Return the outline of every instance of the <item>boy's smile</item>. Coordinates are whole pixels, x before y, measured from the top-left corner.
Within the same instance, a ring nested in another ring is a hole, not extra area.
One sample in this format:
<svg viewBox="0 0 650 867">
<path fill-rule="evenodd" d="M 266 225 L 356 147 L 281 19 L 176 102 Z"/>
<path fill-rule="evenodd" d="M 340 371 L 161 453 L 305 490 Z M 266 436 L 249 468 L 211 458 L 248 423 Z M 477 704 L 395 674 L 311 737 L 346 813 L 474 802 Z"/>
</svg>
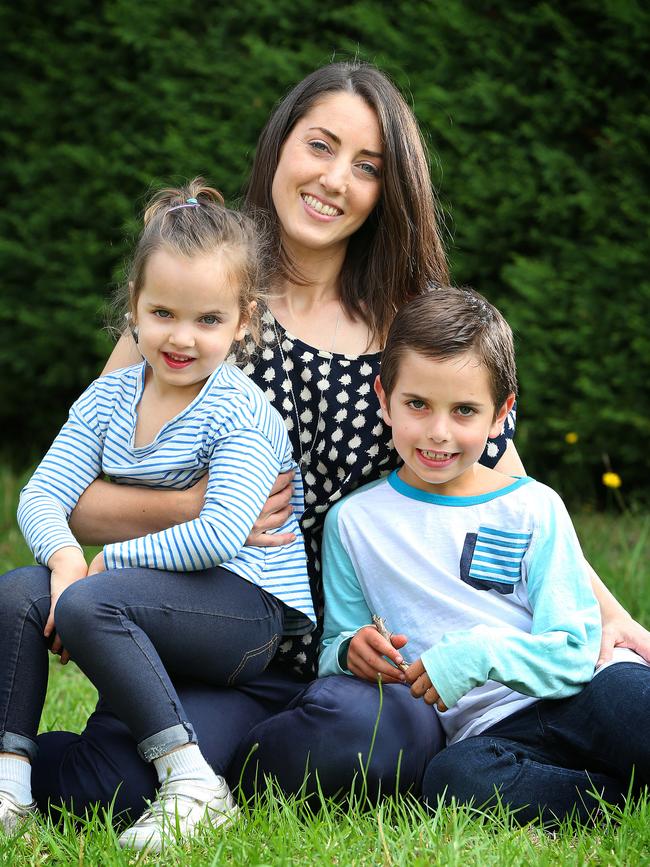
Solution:
<svg viewBox="0 0 650 867">
<path fill-rule="evenodd" d="M 403 482 L 429 493 L 460 496 L 470 496 L 484 491 L 487 471 L 478 464 L 488 439 L 501 434 L 503 422 L 515 398 L 509 398 L 497 413 L 492 395 L 488 371 L 473 352 L 465 352 L 447 359 L 429 358 L 408 350 L 401 359 L 394 388 L 388 401 L 378 378 L 374 386 L 381 404 L 384 421 L 391 426 L 394 445 L 404 462 L 398 473 Z"/>
</svg>

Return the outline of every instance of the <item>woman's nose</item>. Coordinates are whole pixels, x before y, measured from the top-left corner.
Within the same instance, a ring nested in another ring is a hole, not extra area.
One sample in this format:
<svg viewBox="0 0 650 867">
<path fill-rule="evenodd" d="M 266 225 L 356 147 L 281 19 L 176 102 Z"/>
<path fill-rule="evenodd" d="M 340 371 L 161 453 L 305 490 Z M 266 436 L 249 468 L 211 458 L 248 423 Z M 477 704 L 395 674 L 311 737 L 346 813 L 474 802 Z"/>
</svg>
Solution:
<svg viewBox="0 0 650 867">
<path fill-rule="evenodd" d="M 349 166 L 341 161 L 333 160 L 320 177 L 320 182 L 323 188 L 331 192 L 340 193 L 345 193 L 349 185 L 349 175 L 350 171 Z"/>
</svg>

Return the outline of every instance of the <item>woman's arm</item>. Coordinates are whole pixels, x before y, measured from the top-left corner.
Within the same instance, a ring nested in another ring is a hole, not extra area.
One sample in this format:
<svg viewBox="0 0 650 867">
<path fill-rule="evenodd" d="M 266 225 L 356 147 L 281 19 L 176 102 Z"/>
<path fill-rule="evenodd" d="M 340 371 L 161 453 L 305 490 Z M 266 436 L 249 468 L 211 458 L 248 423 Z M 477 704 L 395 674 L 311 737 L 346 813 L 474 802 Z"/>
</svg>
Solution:
<svg viewBox="0 0 650 867">
<path fill-rule="evenodd" d="M 634 651 L 650 662 L 650 632 L 633 619 L 597 575 L 591 566 L 589 567 L 592 588 L 601 609 L 602 633 L 600 653 L 597 665 L 599 666 L 611 660 L 614 647 L 626 647 Z M 498 471 L 508 475 L 525 476 L 525 470 L 513 441 L 509 440 L 504 454 L 495 467 Z"/>
<path fill-rule="evenodd" d="M 512 440 L 508 440 L 505 452 L 494 467 L 498 471 L 507 475 L 520 477 L 526 475 L 526 471 L 515 446 Z"/>
<path fill-rule="evenodd" d="M 102 376 L 115 370 L 142 362 L 142 357 L 130 333 L 124 332 L 117 342 L 104 368 L 101 373 Z"/>
<path fill-rule="evenodd" d="M 611 660 L 615 647 L 625 647 L 631 649 L 650 662 L 650 632 L 632 618 L 622 605 L 617 600 L 595 572 L 588 563 L 592 586 L 601 610 L 602 626 L 602 634 L 601 645 L 597 667 Z"/>
</svg>

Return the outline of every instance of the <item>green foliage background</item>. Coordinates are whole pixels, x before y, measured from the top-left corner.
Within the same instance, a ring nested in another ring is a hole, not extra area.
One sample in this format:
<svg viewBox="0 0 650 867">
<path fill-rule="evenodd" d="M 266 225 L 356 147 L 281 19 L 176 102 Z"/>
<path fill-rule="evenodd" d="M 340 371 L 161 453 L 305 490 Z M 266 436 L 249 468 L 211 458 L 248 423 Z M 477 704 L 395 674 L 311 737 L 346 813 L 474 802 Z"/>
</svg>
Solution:
<svg viewBox="0 0 650 867">
<path fill-rule="evenodd" d="M 357 55 L 377 63 L 395 79 L 413 106 L 431 144 L 433 177 L 446 211 L 447 238 L 455 282 L 472 284 L 502 308 L 517 332 L 521 389 L 518 446 L 529 471 L 570 494 L 598 501 L 604 453 L 635 497 L 650 496 L 650 327 L 649 236 L 647 156 L 650 133 L 650 7 L 634 0 L 573 0 L 569 2 L 415 2 L 408 0 L 316 3 L 311 0 L 208 1 L 52 0 L 48 3 L 0 1 L 3 95 L 0 111 L 0 142 L 4 155 L 0 171 L 0 329 L 0 422 L 5 449 L 25 463 L 47 444 L 64 419 L 69 404 L 103 365 L 111 344 L 102 327 L 102 308 L 117 278 L 149 186 L 204 174 L 235 202 L 245 179 L 258 133 L 275 102 L 303 75 L 331 59 Z M 572 448 L 563 438 L 571 430 L 580 436 Z"/>
</svg>

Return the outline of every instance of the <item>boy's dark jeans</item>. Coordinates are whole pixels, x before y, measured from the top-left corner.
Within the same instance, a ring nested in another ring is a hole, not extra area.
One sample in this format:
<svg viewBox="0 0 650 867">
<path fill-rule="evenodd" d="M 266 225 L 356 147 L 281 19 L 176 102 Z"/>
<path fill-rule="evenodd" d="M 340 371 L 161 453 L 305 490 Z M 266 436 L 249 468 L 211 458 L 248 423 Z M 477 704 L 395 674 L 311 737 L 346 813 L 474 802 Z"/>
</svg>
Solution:
<svg viewBox="0 0 650 867">
<path fill-rule="evenodd" d="M 228 570 L 219 567 L 201 572 L 183 573 L 141 569 L 122 569 L 93 575 L 71 585 L 59 598 L 55 612 L 56 629 L 71 656 L 130 729 L 143 759 L 149 761 L 183 744 L 196 741 L 194 729 L 169 676 L 190 677 L 212 685 L 235 686 L 261 674 L 273 658 L 283 630 L 283 606 L 276 598 Z M 50 571 L 41 566 L 20 568 L 0 577 L 0 750 L 26 755 L 33 763 L 36 756 L 36 735 L 46 691 L 48 668 L 48 643 L 43 634 L 50 606 Z"/>
<path fill-rule="evenodd" d="M 561 700 L 542 700 L 496 724 L 478 736 L 468 738 L 443 750 L 428 764 L 423 783 L 423 795 L 431 807 L 435 807 L 439 797 L 449 804 L 453 796 L 460 803 L 472 803 L 477 807 L 494 805 L 499 801 L 516 811 L 516 819 L 522 823 L 535 820 L 541 815 L 546 823 L 572 816 L 585 822 L 598 808 L 594 790 L 609 803 L 620 804 L 628 793 L 633 776 L 633 793 L 650 782 L 650 667 L 635 663 L 621 662 L 604 669 L 577 695 Z"/>
</svg>

